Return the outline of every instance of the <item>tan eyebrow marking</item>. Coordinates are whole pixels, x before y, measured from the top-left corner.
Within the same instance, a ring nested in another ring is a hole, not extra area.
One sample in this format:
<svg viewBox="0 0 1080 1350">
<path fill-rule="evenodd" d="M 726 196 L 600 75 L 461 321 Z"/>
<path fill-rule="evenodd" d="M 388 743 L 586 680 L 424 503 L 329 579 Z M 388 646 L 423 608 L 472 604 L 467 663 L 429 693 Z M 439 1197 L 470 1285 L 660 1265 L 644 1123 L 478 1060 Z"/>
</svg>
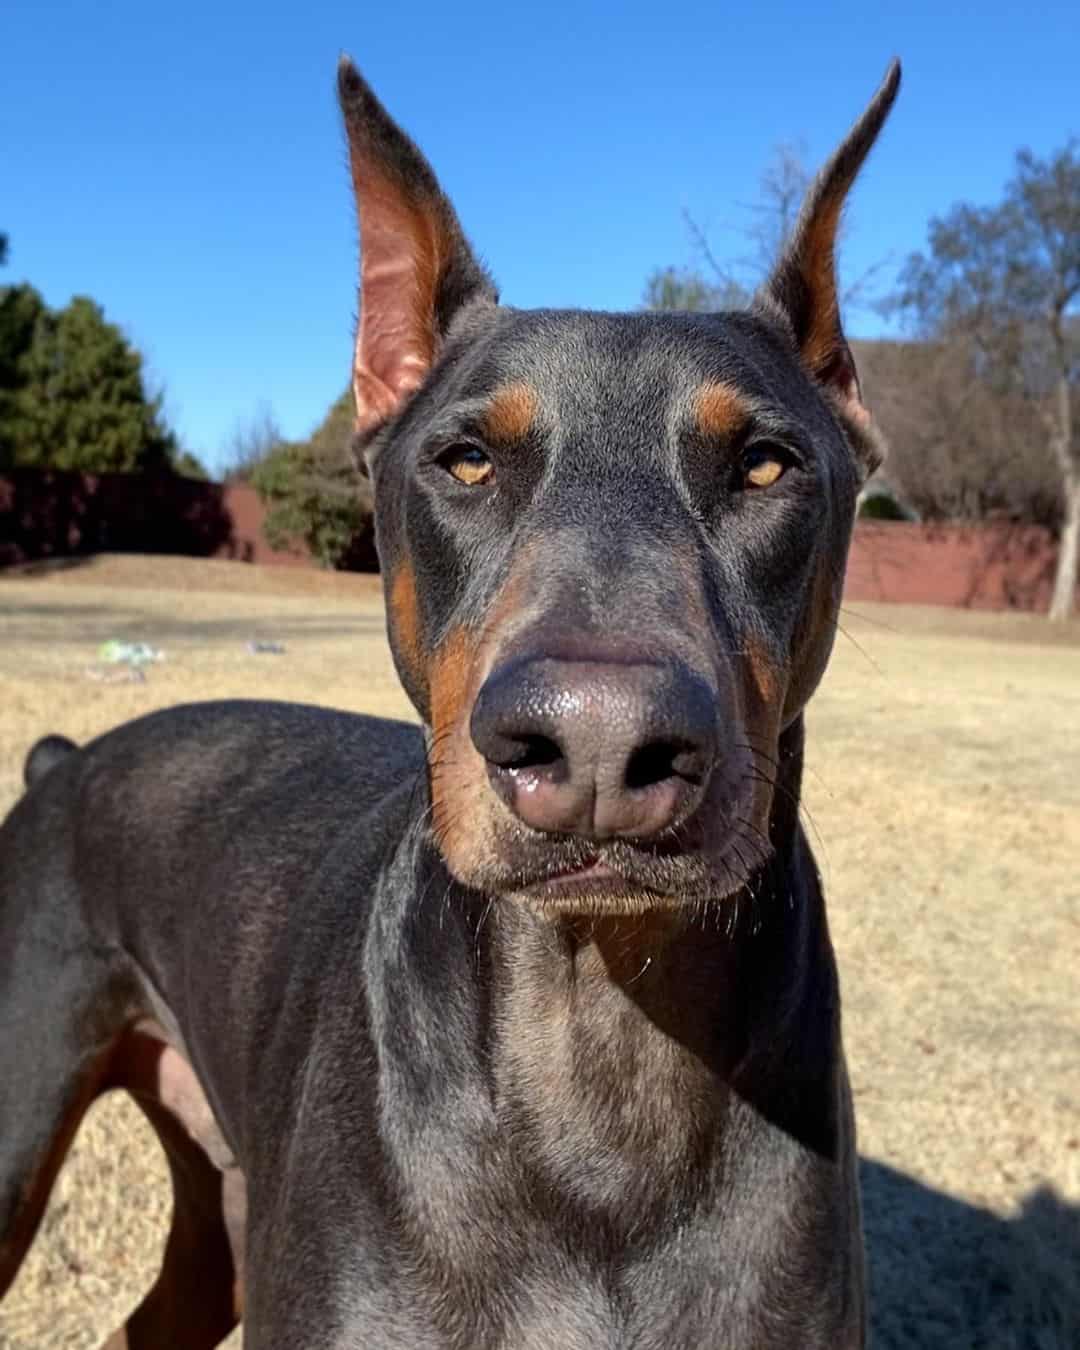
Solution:
<svg viewBox="0 0 1080 1350">
<path fill-rule="evenodd" d="M 710 439 L 730 439 L 743 429 L 752 416 L 751 402 L 733 385 L 723 382 L 713 382 L 701 386 L 696 393 L 694 402 L 696 423 L 701 434 Z"/>
<path fill-rule="evenodd" d="M 491 444 L 506 446 L 517 444 L 525 438 L 533 427 L 538 409 L 538 400 L 535 391 L 526 384 L 519 382 L 506 385 L 497 390 L 481 417 L 481 432 Z"/>
</svg>

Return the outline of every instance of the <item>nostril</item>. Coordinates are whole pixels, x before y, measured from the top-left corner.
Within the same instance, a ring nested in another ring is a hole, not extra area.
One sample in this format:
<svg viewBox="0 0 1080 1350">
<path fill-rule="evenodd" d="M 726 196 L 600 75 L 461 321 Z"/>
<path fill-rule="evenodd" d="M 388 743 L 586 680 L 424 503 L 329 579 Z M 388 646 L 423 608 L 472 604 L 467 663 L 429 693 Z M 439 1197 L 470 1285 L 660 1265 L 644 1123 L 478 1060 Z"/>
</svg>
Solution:
<svg viewBox="0 0 1080 1350">
<path fill-rule="evenodd" d="M 564 758 L 562 751 L 553 739 L 539 734 L 527 734 L 516 736 L 501 736 L 497 755 L 487 754 L 487 760 L 498 768 L 510 770 L 545 769 L 559 764 Z"/>
<path fill-rule="evenodd" d="M 564 757 L 557 741 L 538 732 L 526 732 L 522 730 L 506 730 L 499 728 L 485 728 L 485 735 L 474 738 L 475 744 L 491 768 L 507 772 L 519 769 L 550 769 L 563 762 Z"/>
<path fill-rule="evenodd" d="M 557 702 L 558 687 L 553 691 L 533 667 L 536 662 L 518 662 L 496 669 L 481 688 L 470 718 L 470 733 L 474 745 L 487 763 L 489 773 L 506 787 L 510 779 L 521 773 L 553 781 L 568 775 L 567 755 L 561 739 L 558 715 L 551 706 Z"/>
<path fill-rule="evenodd" d="M 654 741 L 636 750 L 628 761 L 624 777 L 625 786 L 629 789 L 644 789 L 677 777 L 693 785 L 700 785 L 704 778 L 706 754 L 700 747 L 673 741 Z"/>
<path fill-rule="evenodd" d="M 555 739 L 537 732 L 513 731 L 502 733 L 487 740 L 482 750 L 486 762 L 488 781 L 505 805 L 527 825 L 539 830 L 559 832 L 574 828 L 583 803 L 588 804 L 588 794 L 575 796 L 572 789 L 570 768 L 564 753 Z"/>
</svg>

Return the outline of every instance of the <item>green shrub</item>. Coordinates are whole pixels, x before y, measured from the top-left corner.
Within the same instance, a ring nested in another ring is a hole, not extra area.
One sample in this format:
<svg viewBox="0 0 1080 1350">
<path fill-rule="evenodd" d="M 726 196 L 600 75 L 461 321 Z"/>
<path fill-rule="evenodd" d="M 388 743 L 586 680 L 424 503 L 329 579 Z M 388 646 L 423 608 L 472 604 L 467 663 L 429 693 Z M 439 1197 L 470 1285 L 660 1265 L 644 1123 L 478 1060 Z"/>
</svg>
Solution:
<svg viewBox="0 0 1080 1350">
<path fill-rule="evenodd" d="M 866 496 L 860 503 L 857 514 L 860 519 L 867 519 L 897 521 L 908 521 L 912 519 L 911 513 L 889 492 L 882 490 Z"/>
<path fill-rule="evenodd" d="M 251 469 L 250 480 L 269 510 L 262 529 L 273 549 L 303 546 L 323 567 L 371 571 L 378 567 L 374 544 L 372 495 L 369 482 L 353 462 L 349 448 L 354 420 L 352 395 L 349 390 L 336 401 L 321 424 L 307 441 L 280 441 Z"/>
</svg>

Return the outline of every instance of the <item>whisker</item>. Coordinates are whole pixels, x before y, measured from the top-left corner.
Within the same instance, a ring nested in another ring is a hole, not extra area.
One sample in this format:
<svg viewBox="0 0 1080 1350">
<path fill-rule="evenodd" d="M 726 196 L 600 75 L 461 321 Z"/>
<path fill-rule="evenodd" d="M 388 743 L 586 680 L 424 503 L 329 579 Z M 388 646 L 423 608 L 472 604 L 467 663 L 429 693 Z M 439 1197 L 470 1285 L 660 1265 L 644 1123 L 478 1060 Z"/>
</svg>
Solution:
<svg viewBox="0 0 1080 1350">
<path fill-rule="evenodd" d="M 478 970 L 481 962 L 481 934 L 494 903 L 494 896 L 489 895 L 476 927 L 473 944 L 474 961 Z"/>
<path fill-rule="evenodd" d="M 834 628 L 850 642 L 859 653 L 870 665 L 877 674 L 883 678 L 887 678 L 884 671 L 862 646 L 841 624 L 838 619 L 834 621 Z"/>
<path fill-rule="evenodd" d="M 752 767 L 747 772 L 746 776 L 752 780 L 763 784 L 782 794 L 791 804 L 795 805 L 800 816 L 804 817 L 826 858 L 826 862 L 831 872 L 828 854 L 828 847 L 812 813 L 803 801 L 782 784 L 760 771 L 755 771 Z"/>
<path fill-rule="evenodd" d="M 896 626 L 876 617 L 840 605 L 838 612 L 867 623 L 873 624 L 893 634 L 900 635 L 903 631 Z"/>
<path fill-rule="evenodd" d="M 754 744 L 750 739 L 751 733 L 747 732 L 747 740 L 742 742 L 736 742 L 736 747 L 745 749 L 765 759 L 779 771 L 783 766 L 781 761 L 766 753 L 761 747 Z M 821 788 L 832 797 L 834 795 L 819 772 L 811 765 L 807 763 L 804 757 L 803 764 L 804 770 L 815 778 Z"/>
</svg>

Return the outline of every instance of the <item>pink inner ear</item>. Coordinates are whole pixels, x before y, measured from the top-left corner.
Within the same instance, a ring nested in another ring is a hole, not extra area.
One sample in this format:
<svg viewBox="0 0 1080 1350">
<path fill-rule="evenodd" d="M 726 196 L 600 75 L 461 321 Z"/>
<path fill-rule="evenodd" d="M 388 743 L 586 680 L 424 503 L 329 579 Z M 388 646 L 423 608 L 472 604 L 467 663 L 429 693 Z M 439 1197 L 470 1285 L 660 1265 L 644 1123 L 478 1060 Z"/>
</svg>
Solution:
<svg viewBox="0 0 1080 1350">
<path fill-rule="evenodd" d="M 417 330 L 414 315 L 419 307 L 416 296 L 409 304 L 409 293 L 413 286 L 413 270 L 407 258 L 369 264 L 365 262 L 361 304 L 362 310 L 355 357 L 354 382 L 358 423 L 366 429 L 391 417 L 404 400 L 421 385 L 431 364 L 431 346 Z"/>
<path fill-rule="evenodd" d="M 439 245 L 440 223 L 437 209 L 426 203 L 407 200 L 397 185 L 370 166 L 354 164 L 360 207 L 361 256 L 360 319 L 354 362 L 354 385 L 358 430 L 367 432 L 393 416 L 424 380 L 432 364 L 436 343 L 435 318 L 436 293 L 442 261 Z"/>
<path fill-rule="evenodd" d="M 851 352 L 845 341 L 841 338 L 839 347 L 834 350 L 824 366 L 815 372 L 817 379 L 833 393 L 848 418 L 862 429 L 869 429 L 872 419 L 862 399 L 861 389 Z"/>
</svg>

